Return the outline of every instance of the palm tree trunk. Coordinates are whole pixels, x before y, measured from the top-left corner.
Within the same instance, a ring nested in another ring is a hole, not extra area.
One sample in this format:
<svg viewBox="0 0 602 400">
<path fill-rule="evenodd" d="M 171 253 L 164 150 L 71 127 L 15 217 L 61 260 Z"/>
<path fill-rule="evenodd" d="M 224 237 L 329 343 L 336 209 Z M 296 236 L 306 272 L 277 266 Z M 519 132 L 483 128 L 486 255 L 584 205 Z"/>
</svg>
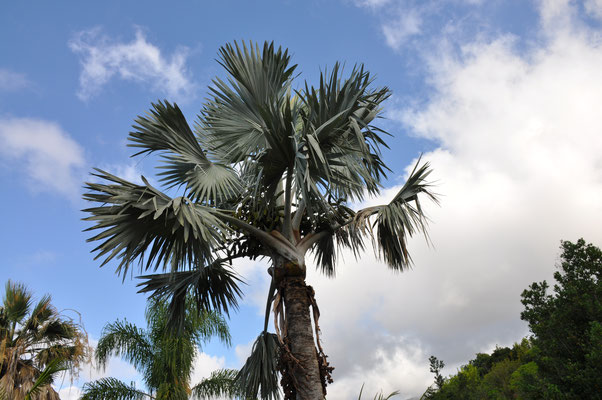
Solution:
<svg viewBox="0 0 602 400">
<path fill-rule="evenodd" d="M 287 360 L 287 366 L 296 390 L 296 400 L 324 400 L 323 388 L 321 379 L 317 352 L 314 339 L 310 310 L 311 303 L 307 286 L 303 277 L 299 276 L 289 276 L 284 278 L 281 284 L 282 295 L 284 300 L 286 328 L 285 342 L 289 347 L 292 359 Z"/>
</svg>

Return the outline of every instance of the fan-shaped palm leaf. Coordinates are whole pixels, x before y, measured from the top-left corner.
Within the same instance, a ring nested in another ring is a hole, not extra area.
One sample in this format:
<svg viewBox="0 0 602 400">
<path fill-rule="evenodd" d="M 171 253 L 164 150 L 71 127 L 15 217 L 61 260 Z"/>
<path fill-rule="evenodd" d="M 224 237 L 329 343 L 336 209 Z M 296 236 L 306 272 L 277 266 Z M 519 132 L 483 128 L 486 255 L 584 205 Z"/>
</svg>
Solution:
<svg viewBox="0 0 602 400">
<path fill-rule="evenodd" d="M 411 258 L 407 246 L 407 239 L 420 231 L 428 237 L 426 227 L 427 219 L 421 207 L 418 195 L 421 194 L 438 203 L 437 196 L 430 191 L 431 184 L 425 180 L 431 172 L 429 163 L 420 164 L 419 159 L 406 182 L 388 205 L 375 206 L 364 209 L 357 212 L 352 223 L 356 229 L 371 233 L 375 225 L 377 229 L 376 244 L 385 262 L 394 269 L 402 270 L 409 267 L 411 263 Z M 369 219 L 376 214 L 376 221 L 372 224 Z"/>
<path fill-rule="evenodd" d="M 279 391 L 277 365 L 279 350 L 278 340 L 276 334 L 264 332 L 259 335 L 254 344 L 250 355 L 241 369 L 236 376 L 235 380 L 237 385 L 247 398 L 252 399 L 260 397 L 263 399 L 279 399 Z"/>
<path fill-rule="evenodd" d="M 219 79 L 214 80 L 214 86 L 210 88 L 212 96 L 203 109 L 203 119 L 200 123 L 198 134 L 202 144 L 212 153 L 219 155 L 219 159 L 232 163 L 243 161 L 254 155 L 259 155 L 268 148 L 285 153 L 273 153 L 277 157 L 291 154 L 293 150 L 287 143 L 293 128 L 286 122 L 283 109 L 290 108 L 290 94 L 289 85 L 295 66 L 288 67 L 290 56 L 280 48 L 276 49 L 273 43 L 265 43 L 262 51 L 256 46 L 243 44 L 242 49 L 235 41 L 234 46 L 226 45 L 220 49 L 220 62 L 231 76 L 227 83 Z"/>
<path fill-rule="evenodd" d="M 95 176 L 113 184 L 95 183 L 88 183 L 87 188 L 91 192 L 84 194 L 85 199 L 102 203 L 103 206 L 83 210 L 93 215 L 84 220 L 93 221 L 97 224 L 87 230 L 103 230 L 97 235 L 87 240 L 103 242 L 92 251 L 97 251 L 96 259 L 105 257 L 102 266 L 116 257 L 121 259 L 117 271 L 125 276 L 130 265 L 138 259 L 141 264 L 147 255 L 145 269 L 170 266 L 173 271 L 198 262 L 204 263 L 212 261 L 214 249 L 223 243 L 229 230 L 228 226 L 218 218 L 216 210 L 191 201 L 184 197 L 171 198 L 153 187 L 147 182 L 142 186 L 124 180 L 100 170 Z"/>
<path fill-rule="evenodd" d="M 162 152 L 166 165 L 158 167 L 165 171 L 160 173 L 161 179 L 168 187 L 186 185 L 187 196 L 193 199 L 218 204 L 240 193 L 241 187 L 237 174 L 230 166 L 210 161 L 201 147 L 178 106 L 165 101 L 152 104 L 152 108 L 147 117 L 140 116 L 136 120 L 135 131 L 130 133 L 130 146 L 144 149 L 135 155 L 157 151 Z"/>
<path fill-rule="evenodd" d="M 154 297 L 163 298 L 170 298 L 169 315 L 176 318 L 171 320 L 169 325 L 178 329 L 182 328 L 184 321 L 182 316 L 186 315 L 187 303 L 191 300 L 188 295 L 191 294 L 198 310 L 214 310 L 228 314 L 230 309 L 239 307 L 237 298 L 243 294 L 238 285 L 240 278 L 225 265 L 225 261 L 220 259 L 206 266 L 202 266 L 190 271 L 180 271 L 169 273 L 139 276 L 146 281 L 139 284 L 142 288 L 139 292 L 152 292 Z"/>
<path fill-rule="evenodd" d="M 390 95 L 387 88 L 376 90 L 369 89 L 373 79 L 361 66 L 354 68 L 348 78 L 341 79 L 342 67 L 337 62 L 328 78 L 322 73 L 319 88 L 309 88 L 306 84 L 305 91 L 299 97 L 305 102 L 301 110 L 304 125 L 302 132 L 303 144 L 301 154 L 296 159 L 296 180 L 306 198 L 312 190 L 313 200 L 307 202 L 310 207 L 315 206 L 315 198 L 319 196 L 317 192 L 324 194 L 333 199 L 362 200 L 365 191 L 371 194 L 376 193 L 386 168 L 380 157 L 380 146 L 385 144 L 380 135 L 387 133 L 369 124 L 380 113 L 380 104 Z"/>
</svg>

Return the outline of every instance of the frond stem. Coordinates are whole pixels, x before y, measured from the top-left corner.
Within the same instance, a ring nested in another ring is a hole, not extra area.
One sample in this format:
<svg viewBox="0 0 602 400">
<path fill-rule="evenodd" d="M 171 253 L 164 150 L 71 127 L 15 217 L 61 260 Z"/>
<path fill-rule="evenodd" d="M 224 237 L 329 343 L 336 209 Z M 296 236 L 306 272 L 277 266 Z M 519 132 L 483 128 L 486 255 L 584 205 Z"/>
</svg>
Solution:
<svg viewBox="0 0 602 400">
<path fill-rule="evenodd" d="M 298 206 L 296 211 L 295 212 L 292 222 L 292 228 L 293 232 L 295 231 L 299 231 L 303 215 L 305 211 L 305 207 L 306 207 L 304 198 L 302 199 Z"/>
<path fill-rule="evenodd" d="M 292 210 L 292 167 L 289 166 L 287 170 L 285 189 L 285 199 L 283 231 L 283 235 L 290 241 L 294 240 L 293 234 L 293 230 L 291 218 Z"/>
<path fill-rule="evenodd" d="M 288 259 L 293 260 L 299 259 L 299 254 L 296 248 L 291 244 L 279 239 L 274 236 L 232 216 L 220 212 L 220 217 L 224 220 L 231 223 L 241 229 L 246 231 L 257 238 L 259 240 L 266 245 L 272 248 L 280 255 Z"/>
</svg>

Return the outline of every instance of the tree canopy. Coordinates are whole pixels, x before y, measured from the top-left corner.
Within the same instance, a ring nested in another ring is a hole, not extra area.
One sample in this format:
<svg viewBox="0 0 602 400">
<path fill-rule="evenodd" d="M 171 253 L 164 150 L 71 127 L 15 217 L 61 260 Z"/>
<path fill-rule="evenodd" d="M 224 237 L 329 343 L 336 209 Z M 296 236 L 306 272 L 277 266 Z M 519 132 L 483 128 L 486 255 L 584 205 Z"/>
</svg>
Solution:
<svg viewBox="0 0 602 400">
<path fill-rule="evenodd" d="M 82 364 L 88 359 L 89 348 L 86 334 L 82 325 L 61 314 L 52 304 L 50 295 L 44 295 L 36 304 L 31 292 L 22 284 L 9 281 L 5 285 L 4 295 L 0 309 L 0 395 L 4 395 L 6 399 L 21 400 L 28 398 L 34 400 L 58 400 L 59 396 L 51 386 L 55 373 L 69 368 L 72 376 L 77 374 Z"/>
<path fill-rule="evenodd" d="M 412 262 L 406 241 L 415 233 L 426 233 L 426 217 L 419 201 L 423 198 L 437 201 L 427 180 L 430 173 L 429 163 L 418 163 L 391 202 L 354 211 L 350 205 L 372 195 L 378 195 L 388 169 L 380 155 L 388 134 L 377 126 L 383 103 L 391 94 L 387 87 L 374 87 L 374 77 L 359 64 L 346 73 L 340 63 L 321 73 L 317 87 L 304 82 L 295 87 L 296 70 L 288 51 L 267 42 L 261 46 L 233 43 L 220 48 L 218 61 L 228 75 L 226 79 L 215 78 L 195 124 L 192 128 L 177 105 L 164 100 L 153 104 L 150 112 L 137 118 L 128 143 L 138 151 L 133 156 L 155 153 L 161 155 L 158 178 L 162 191 L 142 176 L 142 186 L 97 169 L 95 182 L 88 183 L 85 199 L 97 204 L 85 211 L 95 233 L 89 240 L 98 243 L 94 251 L 102 266 L 116 260 L 116 272 L 124 277 L 136 264 L 145 275 L 141 290 L 169 300 L 170 327 L 182 329 L 187 300 L 193 298 L 198 308 L 226 313 L 238 307 L 240 277 L 235 272 L 238 258 L 268 259 L 272 282 L 266 305 L 266 322 L 238 379 L 248 384 L 248 397 L 273 397 L 279 394 L 275 367 L 278 363 L 286 396 L 323 399 L 331 372 L 318 337 L 317 305 L 311 287 L 306 284 L 306 255 L 313 254 L 322 273 L 335 276 L 337 251 L 347 248 L 360 257 L 368 237 L 374 242 L 378 255 L 394 270 L 406 270 Z M 266 332 L 271 304 L 280 324 L 274 334 Z"/>
<path fill-rule="evenodd" d="M 147 330 L 141 329 L 125 320 L 118 320 L 105 326 L 95 352 L 96 361 L 100 367 L 105 367 L 110 356 L 119 356 L 131 364 L 143 376 L 147 391 L 112 377 L 104 378 L 84 385 L 82 400 L 141 400 L 146 399 L 169 400 L 208 399 L 234 396 L 237 392 L 233 382 L 237 371 L 231 370 L 218 370 L 213 372 L 211 376 L 192 386 L 190 380 L 194 360 L 201 346 L 214 335 L 224 342 L 230 344 L 230 336 L 227 325 L 222 316 L 214 312 L 198 312 L 189 308 L 183 329 L 176 333 L 167 327 L 168 310 L 166 303 L 156 300 L 151 300 L 147 308 L 146 317 L 148 325 Z"/>
</svg>

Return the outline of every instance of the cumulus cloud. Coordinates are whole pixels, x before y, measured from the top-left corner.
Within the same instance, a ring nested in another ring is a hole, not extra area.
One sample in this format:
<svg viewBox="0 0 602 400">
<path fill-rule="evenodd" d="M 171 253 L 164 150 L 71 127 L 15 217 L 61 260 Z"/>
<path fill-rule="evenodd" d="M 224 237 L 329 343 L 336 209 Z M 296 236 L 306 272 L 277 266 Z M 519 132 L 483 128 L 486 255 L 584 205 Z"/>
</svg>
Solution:
<svg viewBox="0 0 602 400">
<path fill-rule="evenodd" d="M 79 32 L 69 43 L 70 49 L 79 55 L 82 67 L 80 78 L 80 88 L 77 94 L 80 99 L 85 101 L 98 94 L 101 90 L 111 79 L 116 78 L 143 84 L 172 98 L 181 101 L 190 99 L 195 95 L 196 86 L 191 77 L 186 65 L 189 50 L 185 47 L 178 47 L 169 58 L 155 45 L 149 42 L 144 34 L 140 29 L 136 29 L 134 41 L 122 42 L 110 38 L 102 33 L 100 28 Z"/>
<path fill-rule="evenodd" d="M 0 92 L 16 91 L 25 88 L 29 87 L 31 84 L 24 74 L 14 72 L 7 69 L 0 68 Z"/>
<path fill-rule="evenodd" d="M 190 382 L 192 386 L 196 385 L 204 379 L 209 377 L 211 373 L 219 369 L 223 369 L 225 366 L 225 357 L 220 357 L 211 355 L 197 350 Z"/>
<path fill-rule="evenodd" d="M 532 282 L 551 278 L 559 250 L 560 240 L 575 240 L 580 237 L 602 246 L 602 231 L 596 221 L 602 220 L 602 121 L 599 110 L 602 99 L 602 49 L 597 34 L 580 21 L 572 3 L 564 1 L 544 1 L 540 3 L 542 39 L 535 48 L 517 50 L 517 38 L 503 35 L 494 40 L 460 43 L 461 54 L 438 54 L 439 60 L 430 59 L 430 79 L 434 92 L 425 107 L 398 109 L 399 121 L 416 136 L 434 141 L 438 148 L 424 156 L 434 167 L 433 179 L 439 182 L 436 190 L 443 195 L 441 207 L 426 206 L 431 219 L 430 234 L 435 248 L 429 247 L 421 237 L 409 241 L 416 267 L 406 273 L 395 275 L 369 253 L 357 262 L 348 254 L 335 280 L 310 276 L 320 308 L 324 347 L 335 369 L 335 383 L 329 391 L 329 400 L 347 399 L 366 382 L 366 393 L 399 389 L 404 397 L 420 395 L 433 378 L 428 369 L 428 356 L 433 354 L 447 362 L 446 374 L 481 351 L 491 351 L 495 345 L 510 345 L 528 333 L 526 324 L 520 320 L 520 293 Z M 398 188 L 392 188 L 372 202 L 387 202 Z"/>
<path fill-rule="evenodd" d="M 79 400 L 82 393 L 80 389 L 81 388 L 79 388 L 75 386 L 72 386 L 58 390 L 59 398 L 63 400 Z"/>
<path fill-rule="evenodd" d="M 31 189 L 35 192 L 44 191 L 55 192 L 73 199 L 78 195 L 81 169 L 85 164 L 84 152 L 81 146 L 73 139 L 57 124 L 53 122 L 42 120 L 19 118 L 0 119 L 0 157 L 8 167 L 6 167 L 25 177 Z"/>
</svg>

